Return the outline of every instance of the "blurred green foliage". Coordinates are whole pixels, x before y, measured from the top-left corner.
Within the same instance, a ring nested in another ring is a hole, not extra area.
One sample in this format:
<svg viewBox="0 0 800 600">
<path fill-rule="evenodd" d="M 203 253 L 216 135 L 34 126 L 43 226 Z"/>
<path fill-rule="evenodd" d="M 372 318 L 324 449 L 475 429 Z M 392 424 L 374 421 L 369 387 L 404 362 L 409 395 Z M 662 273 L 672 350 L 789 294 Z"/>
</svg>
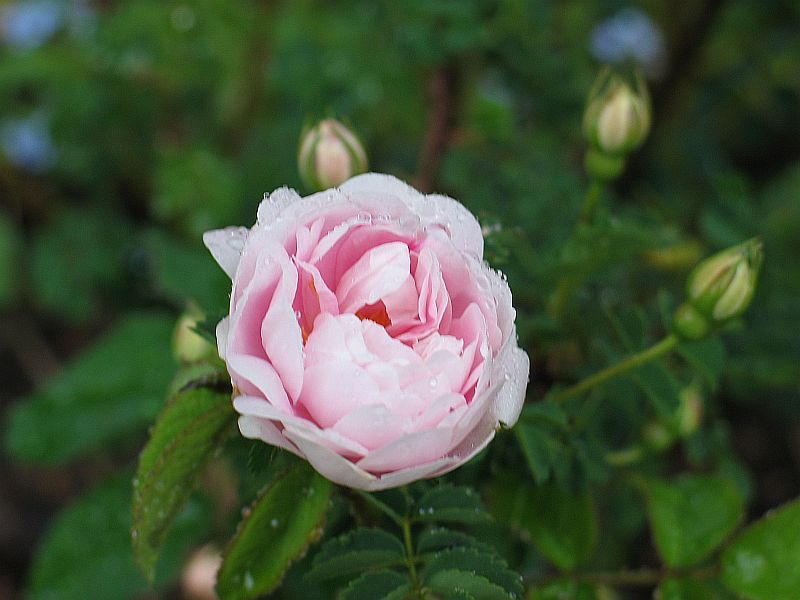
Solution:
<svg viewBox="0 0 800 600">
<path fill-rule="evenodd" d="M 449 0 L 155 1 L 45 1 L 0 2 L 4 23 L 0 33 L 0 308 L 3 320 L 29 319 L 69 361 L 61 374 L 7 411 L 4 446 L 18 460 L 53 466 L 110 453 L 120 468 L 129 468 L 149 423 L 159 411 L 174 366 L 168 342 L 173 320 L 191 299 L 213 316 L 226 310 L 228 282 L 199 242 L 204 229 L 252 223 L 261 195 L 283 185 L 301 187 L 295 164 L 296 140 L 307 118 L 333 115 L 349 121 L 365 142 L 373 169 L 414 181 L 435 111 L 431 87 L 438 74 L 450 82 L 446 119 L 450 125 L 434 188 L 464 202 L 488 227 L 487 258 L 508 275 L 517 308 L 520 340 L 532 357 L 531 412 L 518 438 L 502 434 L 482 460 L 451 475 L 469 486 L 517 467 L 519 490 L 487 486 L 495 524 L 475 531 L 530 581 L 547 572 L 548 561 L 563 568 L 617 568 L 629 563 L 651 520 L 656 546 L 669 564 L 695 563 L 699 555 L 672 555 L 675 518 L 708 522 L 694 504 L 710 494 L 729 517 L 711 535 L 721 539 L 737 521 L 743 499 L 756 514 L 775 504 L 759 473 L 737 455 L 736 423 L 751 422 L 787 454 L 800 417 L 800 268 L 800 35 L 800 5 L 791 0 L 774 0 L 767 9 L 756 0 L 638 2 L 664 35 L 666 57 L 652 83 L 654 130 L 619 182 L 606 189 L 595 221 L 573 231 L 586 187 L 580 126 L 585 97 L 599 67 L 596 29 L 630 5 L 621 1 Z M 767 255 L 757 296 L 746 316 L 719 339 L 696 343 L 560 407 L 542 400 L 552 388 L 568 384 L 654 342 L 667 330 L 687 273 L 700 256 L 756 235 L 763 236 Z M 133 598 L 146 584 L 134 569 L 127 531 L 130 493 L 121 474 L 70 506 L 55 520 L 27 578 L 32 597 L 75 597 L 80 562 L 99 597 Z M 239 440 L 226 459 L 239 499 L 248 502 L 269 476 L 248 470 L 247 463 L 283 464 Z M 214 520 L 190 502 L 183 517 L 203 524 L 175 531 L 183 546 L 230 537 L 236 519 L 228 513 Z M 562 495 L 579 504 L 580 520 L 554 515 L 574 527 L 566 551 L 541 514 L 513 505 L 515 497 L 557 506 Z M 553 581 L 530 597 L 607 598 L 604 588 Z M 23 369 L 23 389 L 39 379 L 38 365 L 27 360 L 29 339 L 11 340 L 8 373 Z M 680 389 L 699 387 L 700 427 L 682 432 Z M 548 301 L 562 276 L 578 282 L 562 321 L 549 316 Z M 326 597 L 300 577 L 309 560 L 289 570 L 281 598 Z M 678 469 L 714 472 L 713 486 L 663 478 Z M 672 597 L 709 591 L 692 580 L 671 579 L 661 589 Z M 327 526 L 332 537 L 352 525 L 348 511 L 337 504 Z M 748 575 L 736 570 L 736 547 L 725 554 L 724 581 L 739 582 Z M 632 464 L 649 478 L 645 495 L 624 477 Z M 800 493 L 795 462 L 787 457 L 788 495 Z M 108 591 L 98 563 L 119 574 L 118 586 Z M 357 585 L 399 585 L 390 574 Z M 79 352 L 77 341 L 89 336 L 95 344 Z M 81 541 L 103 539 L 100 549 L 83 547 Z M 175 566 L 164 569 L 165 582 L 175 580 Z M 105 563 L 84 560 L 103 550 Z M 751 534 L 759 543 L 766 525 Z M 180 547 L 169 559 L 180 564 Z"/>
</svg>

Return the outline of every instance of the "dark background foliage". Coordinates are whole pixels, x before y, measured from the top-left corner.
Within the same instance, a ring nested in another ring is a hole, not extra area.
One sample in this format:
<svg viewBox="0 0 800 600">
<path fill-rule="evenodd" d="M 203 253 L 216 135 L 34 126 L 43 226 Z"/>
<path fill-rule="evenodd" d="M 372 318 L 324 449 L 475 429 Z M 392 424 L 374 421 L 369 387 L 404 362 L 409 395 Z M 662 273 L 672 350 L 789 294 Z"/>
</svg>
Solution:
<svg viewBox="0 0 800 600">
<path fill-rule="evenodd" d="M 704 425 L 697 434 L 659 459 L 661 472 L 674 472 L 711 456 L 740 482 L 753 517 L 800 494 L 800 268 L 800 5 L 793 1 L 718 0 L 663 2 L 496 0 L 196 1 L 31 0 L 0 2 L 0 408 L 7 454 L 0 454 L 0 597 L 17 598 L 43 570 L 70 572 L 70 564 L 30 567 L 37 546 L 57 511 L 114 472 L 127 476 L 175 367 L 168 344 L 175 319 L 191 299 L 213 314 L 224 308 L 227 281 L 201 246 L 200 234 L 213 227 L 251 223 L 261 194 L 283 185 L 300 188 L 295 162 L 297 138 L 307 118 L 334 115 L 347 119 L 363 137 L 373 168 L 460 199 L 495 231 L 488 239 L 489 261 L 506 271 L 515 295 L 521 340 L 533 358 L 530 400 L 541 398 L 554 381 L 569 382 L 622 354 L 614 333 L 616 320 L 638 321 L 642 339 L 654 340 L 663 328 L 659 315 L 680 300 L 682 281 L 698 257 L 760 233 L 767 253 L 760 289 L 743 324 L 724 334 L 727 358 L 718 388 L 706 391 Z M 603 61 L 638 62 L 649 73 L 655 122 L 649 139 L 606 195 L 600 229 L 589 245 L 576 243 L 566 267 L 560 259 L 586 190 L 580 122 L 586 94 Z M 565 268 L 588 280 L 559 324 L 545 316 L 554 281 Z M 603 423 L 603 444 L 623 446 L 636 418 L 634 405 L 611 414 L 600 407 L 586 417 Z M 558 481 L 580 487 L 608 477 L 592 471 L 591 457 Z M 631 554 L 648 555 L 648 541 L 633 516 Z M 205 536 L 189 517 L 184 543 L 191 545 Z"/>
</svg>

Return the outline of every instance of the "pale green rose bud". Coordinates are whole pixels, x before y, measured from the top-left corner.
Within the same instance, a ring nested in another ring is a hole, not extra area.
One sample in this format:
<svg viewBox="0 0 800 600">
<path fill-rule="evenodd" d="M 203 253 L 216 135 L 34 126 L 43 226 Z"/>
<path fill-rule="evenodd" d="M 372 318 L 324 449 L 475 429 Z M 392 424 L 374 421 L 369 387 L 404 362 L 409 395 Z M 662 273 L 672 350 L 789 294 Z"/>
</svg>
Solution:
<svg viewBox="0 0 800 600">
<path fill-rule="evenodd" d="M 675 424 L 678 436 L 687 437 L 695 432 L 701 423 L 703 415 L 703 402 L 701 391 L 697 385 L 690 385 L 682 390 L 679 396 L 679 405 L 675 415 Z"/>
<path fill-rule="evenodd" d="M 314 126 L 305 130 L 301 136 L 298 158 L 299 173 L 305 185 L 309 188 L 318 191 L 338 186 L 350 178 L 367 170 L 367 157 L 363 146 L 355 134 L 335 119 L 325 119 Z"/>
<path fill-rule="evenodd" d="M 692 272 L 687 279 L 687 301 L 676 310 L 673 327 L 678 335 L 690 339 L 702 338 L 714 329 L 741 315 L 749 305 L 755 292 L 758 275 L 763 261 L 763 245 L 760 239 L 754 238 L 745 242 L 722 251 L 703 261 Z"/>
<path fill-rule="evenodd" d="M 651 421 L 644 426 L 642 434 L 644 442 L 648 449 L 657 452 L 661 452 L 672 446 L 675 440 L 674 435 L 668 426 L 658 421 Z"/>
<path fill-rule="evenodd" d="M 584 133 L 591 146 L 586 159 L 586 170 L 594 177 L 604 180 L 611 180 L 619 176 L 624 168 L 626 155 L 642 144 L 649 131 L 650 125 L 650 105 L 649 94 L 641 75 L 636 75 L 633 87 L 618 75 L 606 68 L 599 76 L 590 94 L 584 114 L 583 125 Z"/>
<path fill-rule="evenodd" d="M 204 319 L 202 311 L 195 304 L 190 304 L 186 311 L 180 316 L 173 331 L 172 344 L 173 355 L 179 363 L 191 363 L 216 356 L 216 347 L 207 340 L 195 330 L 198 323 Z"/>
</svg>

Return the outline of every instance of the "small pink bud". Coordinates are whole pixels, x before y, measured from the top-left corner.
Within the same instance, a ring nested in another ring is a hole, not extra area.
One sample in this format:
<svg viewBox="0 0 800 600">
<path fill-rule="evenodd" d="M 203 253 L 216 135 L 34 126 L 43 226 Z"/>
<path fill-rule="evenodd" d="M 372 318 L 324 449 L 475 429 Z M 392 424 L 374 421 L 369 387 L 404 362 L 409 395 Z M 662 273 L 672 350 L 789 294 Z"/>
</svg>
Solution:
<svg viewBox="0 0 800 600">
<path fill-rule="evenodd" d="M 355 175 L 365 172 L 367 168 L 367 156 L 362 144 L 356 136 L 340 122 L 334 119 L 326 119 L 302 133 L 298 158 L 298 168 L 304 184 L 315 191 L 336 187 Z"/>
</svg>

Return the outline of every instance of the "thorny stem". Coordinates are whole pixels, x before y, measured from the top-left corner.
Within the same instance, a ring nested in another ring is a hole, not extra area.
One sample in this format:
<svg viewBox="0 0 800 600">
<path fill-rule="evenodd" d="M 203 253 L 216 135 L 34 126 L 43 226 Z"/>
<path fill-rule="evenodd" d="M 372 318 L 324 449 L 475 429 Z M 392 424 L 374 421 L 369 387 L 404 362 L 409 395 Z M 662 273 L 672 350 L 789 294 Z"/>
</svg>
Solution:
<svg viewBox="0 0 800 600">
<path fill-rule="evenodd" d="M 556 580 L 565 578 L 578 583 L 589 583 L 614 587 L 645 587 L 658 585 L 665 579 L 672 577 L 678 578 L 689 577 L 700 579 L 705 579 L 715 576 L 719 569 L 717 565 L 713 566 L 694 569 L 642 569 L 599 572 L 576 573 L 551 575 L 531 578 L 530 583 L 541 586 Z"/>
<path fill-rule="evenodd" d="M 634 354 L 611 366 L 579 382 L 555 395 L 554 400 L 559 403 L 571 398 L 580 395 L 605 382 L 626 372 L 637 368 L 654 359 L 664 355 L 674 349 L 680 340 L 673 334 L 669 334 L 660 341 L 646 349 Z"/>
</svg>

